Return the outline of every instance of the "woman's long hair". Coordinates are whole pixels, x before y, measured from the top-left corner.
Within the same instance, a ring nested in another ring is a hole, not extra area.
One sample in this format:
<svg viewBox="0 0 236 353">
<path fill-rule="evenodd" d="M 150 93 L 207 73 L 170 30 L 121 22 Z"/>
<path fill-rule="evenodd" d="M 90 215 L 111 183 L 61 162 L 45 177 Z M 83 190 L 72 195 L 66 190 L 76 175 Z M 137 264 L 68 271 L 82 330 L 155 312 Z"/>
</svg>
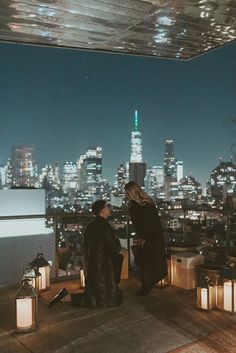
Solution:
<svg viewBox="0 0 236 353">
<path fill-rule="evenodd" d="M 127 194 L 129 199 L 135 201 L 141 205 L 147 205 L 145 204 L 155 205 L 153 201 L 141 188 L 136 182 L 131 181 L 125 185 L 125 190 Z"/>
</svg>

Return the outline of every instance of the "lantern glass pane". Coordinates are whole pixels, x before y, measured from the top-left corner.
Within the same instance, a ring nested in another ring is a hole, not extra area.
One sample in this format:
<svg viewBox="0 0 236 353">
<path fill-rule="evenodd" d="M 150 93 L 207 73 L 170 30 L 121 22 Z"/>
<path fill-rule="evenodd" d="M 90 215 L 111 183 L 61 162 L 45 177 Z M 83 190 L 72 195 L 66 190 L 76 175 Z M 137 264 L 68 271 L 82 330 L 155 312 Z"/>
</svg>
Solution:
<svg viewBox="0 0 236 353">
<path fill-rule="evenodd" d="M 16 310 L 17 324 L 17 328 L 22 329 L 29 329 L 31 328 L 33 323 L 33 319 L 32 298 L 25 298 L 21 299 L 17 299 L 16 302 Z"/>
<path fill-rule="evenodd" d="M 82 268 L 80 271 L 80 287 L 83 288 L 85 287 L 85 278 L 84 271 Z"/>
<path fill-rule="evenodd" d="M 208 289 L 206 288 L 201 288 L 201 308 L 207 310 L 208 310 Z"/>
<path fill-rule="evenodd" d="M 46 278 L 46 269 L 45 267 L 41 267 L 40 266 L 39 271 L 41 275 L 42 285 L 42 290 L 46 289 L 47 285 Z"/>
<path fill-rule="evenodd" d="M 19 332 L 30 332 L 34 330 L 36 326 L 37 316 L 37 292 L 35 288 L 30 284 L 32 279 L 28 278 L 24 278 L 22 284 L 18 290 L 16 294 L 15 301 L 15 309 L 16 331 Z"/>
<path fill-rule="evenodd" d="M 231 312 L 235 312 L 236 310 L 235 305 L 236 307 L 236 283 L 233 281 L 226 281 L 225 283 L 224 281 L 223 292 L 224 299 L 223 302 L 223 306 L 224 310 Z"/>
</svg>

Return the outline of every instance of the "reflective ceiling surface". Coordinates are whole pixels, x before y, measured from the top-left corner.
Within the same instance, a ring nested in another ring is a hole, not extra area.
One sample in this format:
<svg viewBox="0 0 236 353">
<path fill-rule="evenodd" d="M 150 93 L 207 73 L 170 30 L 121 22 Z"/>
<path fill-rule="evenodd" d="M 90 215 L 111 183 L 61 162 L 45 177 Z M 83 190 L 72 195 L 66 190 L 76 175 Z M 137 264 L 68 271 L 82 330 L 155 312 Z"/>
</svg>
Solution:
<svg viewBox="0 0 236 353">
<path fill-rule="evenodd" d="M 30 43 L 62 47 L 76 48 L 161 57 L 183 59 L 188 59 L 236 39 L 236 0 L 178 0 L 174 1 L 160 0 L 49 0 L 42 1 L 34 0 L 0 0 L 0 41 Z"/>
</svg>

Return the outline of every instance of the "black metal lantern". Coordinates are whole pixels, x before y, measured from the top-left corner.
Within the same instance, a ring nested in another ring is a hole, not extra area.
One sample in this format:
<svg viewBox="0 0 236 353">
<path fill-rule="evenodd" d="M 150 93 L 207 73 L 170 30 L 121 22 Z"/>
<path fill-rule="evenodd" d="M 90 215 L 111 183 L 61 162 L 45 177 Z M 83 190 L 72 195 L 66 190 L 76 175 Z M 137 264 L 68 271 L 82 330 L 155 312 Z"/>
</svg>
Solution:
<svg viewBox="0 0 236 353">
<path fill-rule="evenodd" d="M 28 278 L 24 278 L 21 285 L 16 294 L 15 301 L 15 314 L 16 328 L 16 332 L 33 332 L 36 328 L 37 322 L 38 304 L 38 300 L 37 293 L 34 287 L 30 284 L 31 280 Z"/>
<path fill-rule="evenodd" d="M 37 253 L 37 255 L 35 259 L 30 263 L 30 266 L 38 268 L 39 271 L 41 275 L 41 281 L 42 285 L 41 287 L 41 291 L 45 291 L 50 289 L 50 264 L 44 258 L 42 253 Z"/>
<path fill-rule="evenodd" d="M 209 277 L 204 274 L 201 275 L 199 286 L 198 284 L 197 289 L 197 307 L 200 309 L 209 311 L 216 307 L 216 297 L 215 286 L 213 282 L 209 279 Z"/>
<path fill-rule="evenodd" d="M 36 267 L 29 266 L 25 268 L 23 272 L 23 278 L 28 278 L 31 280 L 31 284 L 39 293 L 42 289 L 42 278 L 41 274 L 38 269 L 37 267 Z"/>
</svg>

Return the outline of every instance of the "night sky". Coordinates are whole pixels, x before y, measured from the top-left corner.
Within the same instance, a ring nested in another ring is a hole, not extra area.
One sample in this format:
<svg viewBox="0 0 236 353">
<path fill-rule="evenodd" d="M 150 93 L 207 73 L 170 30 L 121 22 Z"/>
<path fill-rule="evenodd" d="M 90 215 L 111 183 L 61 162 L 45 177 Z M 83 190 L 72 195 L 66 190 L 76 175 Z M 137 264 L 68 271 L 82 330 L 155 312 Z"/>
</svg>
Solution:
<svg viewBox="0 0 236 353">
<path fill-rule="evenodd" d="M 229 119 L 236 118 L 236 43 L 230 44 L 189 61 L 182 61 L 133 56 L 90 52 L 24 45 L 9 44 L 1 43 L 0 48 L 0 163 L 4 165 L 10 154 L 11 145 L 23 144 L 35 147 L 35 157 L 40 167 L 46 163 L 71 161 L 75 162 L 88 146 L 101 145 L 103 149 L 103 176 L 113 183 L 116 167 L 130 159 L 130 136 L 135 108 L 138 110 L 143 141 L 143 157 L 149 166 L 163 164 L 165 139 L 169 138 L 174 139 L 176 158 L 184 161 L 184 174 L 187 175 L 190 170 L 199 182 L 206 182 L 211 170 L 218 165 L 218 157 L 230 160 L 232 144 L 236 142 L 236 124 L 229 124 Z"/>
</svg>

